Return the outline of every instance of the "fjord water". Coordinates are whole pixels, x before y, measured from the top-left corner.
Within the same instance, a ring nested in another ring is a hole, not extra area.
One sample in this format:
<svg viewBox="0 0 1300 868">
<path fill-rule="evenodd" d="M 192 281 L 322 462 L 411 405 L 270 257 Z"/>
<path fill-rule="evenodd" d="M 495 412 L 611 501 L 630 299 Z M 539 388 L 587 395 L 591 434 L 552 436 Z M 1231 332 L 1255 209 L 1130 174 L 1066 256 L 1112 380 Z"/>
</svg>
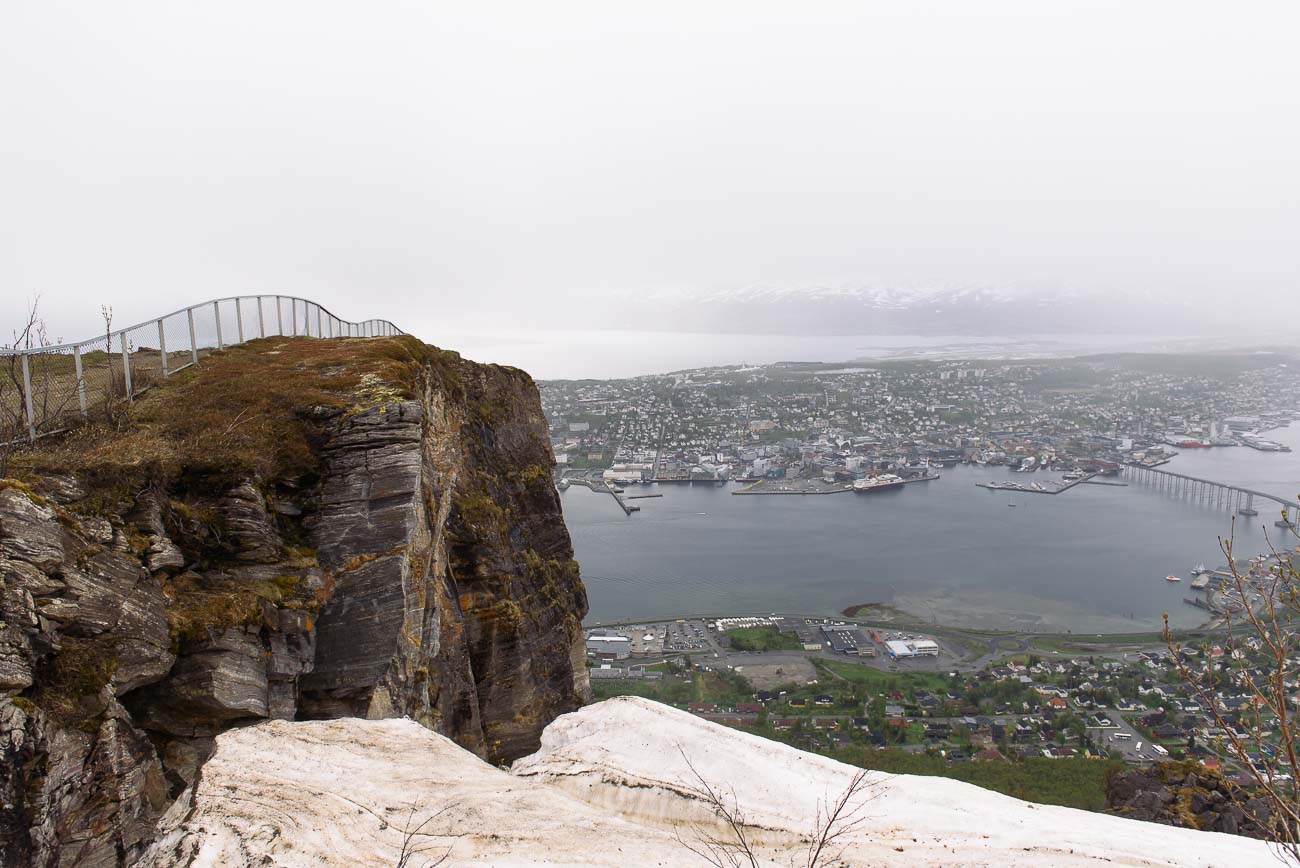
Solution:
<svg viewBox="0 0 1300 868">
<path fill-rule="evenodd" d="M 974 483 L 1010 478 L 1025 484 L 1060 474 L 1013 474 L 1006 468 L 957 467 L 941 470 L 942 478 L 874 495 L 732 496 L 735 486 L 633 486 L 628 493 L 663 493 L 663 498 L 639 500 L 642 512 L 625 517 L 610 497 L 573 486 L 561 498 L 591 602 L 590 622 L 671 617 L 692 613 L 761 612 L 833 614 L 852 604 L 883 601 L 938 623 L 1057 632 L 1124 632 L 1158 629 L 1165 611 L 1177 627 L 1202 624 L 1204 612 L 1184 603 L 1191 569 L 1201 560 L 1212 567 L 1223 562 L 1217 539 L 1232 532 L 1232 513 L 1131 482 L 1127 487 L 1080 485 L 1060 495 L 992 493 Z M 1268 435 L 1293 447 L 1292 453 L 1262 453 L 1242 447 L 1186 451 L 1164 469 L 1293 496 L 1300 492 L 1300 425 Z M 1237 557 L 1266 550 L 1265 532 L 1279 540 L 1274 503 L 1257 500 L 1258 517 L 1236 519 Z M 1164 581 L 1170 573 L 1183 576 L 1182 584 Z"/>
</svg>

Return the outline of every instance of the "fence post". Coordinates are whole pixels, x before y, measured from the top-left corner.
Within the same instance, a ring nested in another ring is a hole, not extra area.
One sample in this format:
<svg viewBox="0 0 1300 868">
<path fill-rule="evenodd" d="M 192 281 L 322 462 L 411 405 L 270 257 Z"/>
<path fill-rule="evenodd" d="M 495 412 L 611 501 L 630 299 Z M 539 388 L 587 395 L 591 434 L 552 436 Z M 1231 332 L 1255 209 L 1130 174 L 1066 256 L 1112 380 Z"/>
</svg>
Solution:
<svg viewBox="0 0 1300 868">
<path fill-rule="evenodd" d="M 81 351 L 80 344 L 74 347 L 74 364 L 75 368 L 76 382 L 80 411 L 83 417 L 88 417 L 88 407 L 86 394 Z"/>
<path fill-rule="evenodd" d="M 36 438 L 36 429 L 34 409 L 32 398 L 28 355 L 25 353 L 21 355 L 21 363 L 25 409 L 30 440 L 34 442 Z"/>
<path fill-rule="evenodd" d="M 131 372 L 129 349 L 126 340 L 125 331 L 119 332 L 119 339 L 124 368 L 124 386 L 126 397 L 129 402 L 133 402 L 133 388 Z"/>
<path fill-rule="evenodd" d="M 161 362 L 161 369 L 164 376 L 169 376 L 169 370 L 165 338 L 165 332 L 163 320 L 160 318 L 158 321 L 158 326 L 159 346 Z"/>
<path fill-rule="evenodd" d="M 297 329 L 297 314 L 296 299 L 290 297 L 291 307 L 291 318 L 292 336 L 296 337 L 298 336 Z"/>
<path fill-rule="evenodd" d="M 266 338 L 264 315 L 262 302 L 263 300 L 261 296 L 257 296 L 257 308 L 259 331 L 260 337 Z"/>
<path fill-rule="evenodd" d="M 187 313 L 189 332 L 191 343 L 192 364 L 198 364 L 198 354 L 193 313 L 193 308 L 187 308 Z"/>
<path fill-rule="evenodd" d="M 277 333 L 282 336 L 284 335 L 281 297 L 277 295 L 276 297 L 277 329 Z"/>
<path fill-rule="evenodd" d="M 224 346 L 221 323 L 220 314 L 219 302 L 214 301 L 213 306 L 218 349 L 222 349 Z"/>
<path fill-rule="evenodd" d="M 239 296 L 235 298 L 238 343 L 242 344 L 244 341 L 244 331 L 243 327 L 241 306 L 240 302 L 241 300 Z"/>
<path fill-rule="evenodd" d="M 326 337 L 322 326 L 322 314 L 320 306 L 316 304 L 317 312 L 317 320 L 318 332 L 317 337 L 322 338 Z"/>
</svg>

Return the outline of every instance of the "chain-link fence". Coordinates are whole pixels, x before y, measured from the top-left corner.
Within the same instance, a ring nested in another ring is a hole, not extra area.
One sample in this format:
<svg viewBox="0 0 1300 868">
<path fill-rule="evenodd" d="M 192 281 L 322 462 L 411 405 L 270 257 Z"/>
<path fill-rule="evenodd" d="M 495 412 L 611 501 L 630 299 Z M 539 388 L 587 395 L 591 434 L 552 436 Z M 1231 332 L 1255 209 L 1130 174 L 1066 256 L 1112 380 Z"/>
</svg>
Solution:
<svg viewBox="0 0 1300 868">
<path fill-rule="evenodd" d="M 390 336 L 404 333 L 388 320 L 353 322 L 340 319 L 315 302 L 286 296 L 244 296 L 225 298 L 186 308 L 147 322 L 109 332 L 97 338 L 70 344 L 0 349 L 0 446 L 37 438 L 66 428 L 71 420 L 111 408 L 116 402 L 129 401 L 155 382 L 200 361 L 213 350 L 259 338 L 278 335 L 325 338 Z"/>
</svg>

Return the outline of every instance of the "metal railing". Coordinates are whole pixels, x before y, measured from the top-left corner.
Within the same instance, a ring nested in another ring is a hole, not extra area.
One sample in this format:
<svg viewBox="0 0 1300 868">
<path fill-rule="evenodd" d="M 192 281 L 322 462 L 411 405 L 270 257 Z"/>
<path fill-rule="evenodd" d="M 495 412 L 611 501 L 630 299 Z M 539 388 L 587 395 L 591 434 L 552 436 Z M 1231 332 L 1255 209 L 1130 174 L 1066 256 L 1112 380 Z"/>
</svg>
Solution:
<svg viewBox="0 0 1300 868">
<path fill-rule="evenodd" d="M 209 352 L 257 338 L 273 336 L 299 336 L 321 338 L 376 337 L 405 334 L 391 322 L 377 318 L 354 323 L 337 317 L 316 302 L 291 296 L 262 295 L 228 297 L 193 305 L 137 325 L 112 330 L 98 337 L 75 343 L 0 350 L 0 421 L 5 422 L 0 441 L 19 436 L 24 427 L 28 441 L 65 429 L 70 418 L 89 417 L 94 408 L 122 400 L 130 401 L 154 382 L 196 364 Z"/>
</svg>

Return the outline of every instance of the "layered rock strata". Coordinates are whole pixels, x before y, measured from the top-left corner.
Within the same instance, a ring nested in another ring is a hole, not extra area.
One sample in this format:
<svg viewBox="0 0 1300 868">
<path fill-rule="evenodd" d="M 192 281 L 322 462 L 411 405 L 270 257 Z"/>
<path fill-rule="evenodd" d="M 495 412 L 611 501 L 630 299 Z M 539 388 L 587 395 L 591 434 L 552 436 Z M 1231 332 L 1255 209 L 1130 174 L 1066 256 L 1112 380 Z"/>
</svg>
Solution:
<svg viewBox="0 0 1300 868">
<path fill-rule="evenodd" d="M 119 865 L 139 857 L 168 803 L 191 785 L 221 732 L 267 719 L 407 716 L 491 762 L 509 761 L 534 749 L 547 722 L 581 704 L 588 692 L 580 626 L 587 605 L 552 481 L 550 448 L 535 386 L 521 371 L 471 363 L 404 338 L 367 341 L 264 341 L 213 355 L 197 370 L 178 375 L 110 425 L 94 427 L 20 461 L 22 480 L 0 481 L 0 603 L 0 854 L 4 865 Z M 251 391 L 222 395 L 232 382 Z"/>
</svg>

